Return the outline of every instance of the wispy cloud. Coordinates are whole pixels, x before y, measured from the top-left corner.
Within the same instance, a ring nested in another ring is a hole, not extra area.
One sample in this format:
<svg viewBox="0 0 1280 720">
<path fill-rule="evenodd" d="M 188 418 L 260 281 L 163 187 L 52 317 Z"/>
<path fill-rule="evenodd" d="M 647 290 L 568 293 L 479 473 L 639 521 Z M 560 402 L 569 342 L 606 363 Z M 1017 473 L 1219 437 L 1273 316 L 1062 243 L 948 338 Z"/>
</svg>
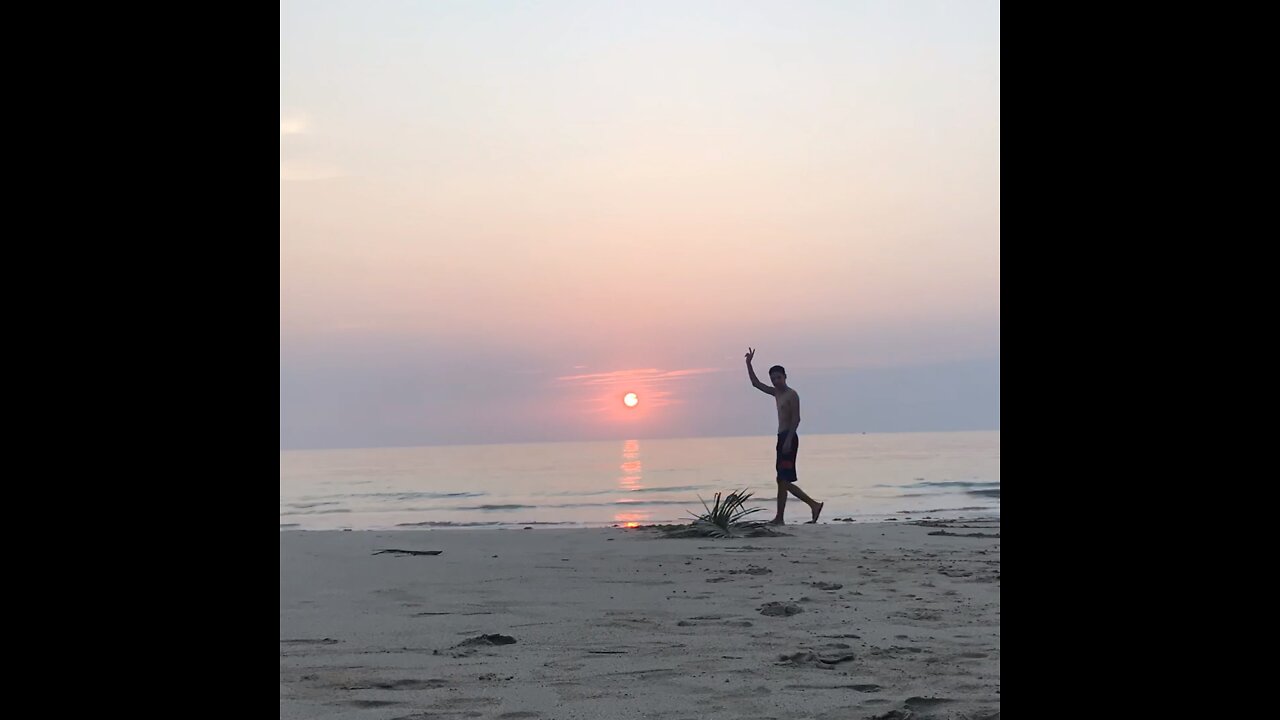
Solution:
<svg viewBox="0 0 1280 720">
<path fill-rule="evenodd" d="M 720 368 L 697 368 L 673 370 L 664 370 L 653 368 L 646 368 L 564 376 L 556 378 L 561 381 L 578 383 L 585 385 L 604 385 L 636 383 L 649 384 L 667 381 L 679 380 L 702 374 L 720 372 Z"/>
<path fill-rule="evenodd" d="M 670 388 L 671 384 L 705 374 L 719 372 L 720 368 L 693 368 L 672 370 L 653 368 L 643 368 L 561 376 L 558 381 L 585 388 L 598 388 L 600 393 L 592 392 L 590 397 L 584 398 L 583 402 L 593 407 L 589 412 L 601 413 L 615 411 L 622 392 L 635 392 L 640 395 L 642 404 L 648 408 L 658 408 L 682 403 Z"/>
<path fill-rule="evenodd" d="M 311 181 L 332 179 L 342 177 L 343 173 L 336 166 L 327 164 L 314 164 L 282 161 L 280 167 L 280 181 Z"/>
</svg>

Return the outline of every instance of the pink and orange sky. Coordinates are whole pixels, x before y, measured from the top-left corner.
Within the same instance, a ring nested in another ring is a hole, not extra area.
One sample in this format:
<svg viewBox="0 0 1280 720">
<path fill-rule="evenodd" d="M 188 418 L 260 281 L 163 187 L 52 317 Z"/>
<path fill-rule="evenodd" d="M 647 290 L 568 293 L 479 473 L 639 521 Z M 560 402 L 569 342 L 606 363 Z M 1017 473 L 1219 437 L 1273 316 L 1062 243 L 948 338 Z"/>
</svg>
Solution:
<svg viewBox="0 0 1280 720">
<path fill-rule="evenodd" d="M 281 5 L 281 445 L 296 448 L 770 433 L 772 406 L 746 382 L 741 353 L 757 346 L 757 369 L 784 363 L 805 400 L 804 431 L 817 432 L 999 428 L 999 5 L 991 2 L 428 2 L 286 2 Z M 627 389 L 643 398 L 633 411 L 620 404 Z"/>
</svg>

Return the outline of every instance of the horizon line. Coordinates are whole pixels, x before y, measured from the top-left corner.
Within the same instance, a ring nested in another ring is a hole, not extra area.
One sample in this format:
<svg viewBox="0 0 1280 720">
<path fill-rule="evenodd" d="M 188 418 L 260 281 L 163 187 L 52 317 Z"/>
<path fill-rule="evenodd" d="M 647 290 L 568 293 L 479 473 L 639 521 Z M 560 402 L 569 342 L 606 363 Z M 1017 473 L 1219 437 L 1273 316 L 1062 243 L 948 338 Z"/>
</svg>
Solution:
<svg viewBox="0 0 1280 720">
<path fill-rule="evenodd" d="M 444 447 L 457 447 L 589 443 L 672 440 L 756 438 L 772 437 L 772 435 L 696 435 L 655 437 L 633 436 L 621 436 L 613 438 L 525 441 L 429 443 L 417 444 L 332 447 L 279 447 L 279 453 L 294 452 L 319 452 L 365 450 L 390 450 Z M 869 431 L 810 433 L 805 437 L 816 437 L 838 435 L 878 435 L 979 433 L 1000 432 L 1000 427 L 941 430 Z"/>
</svg>

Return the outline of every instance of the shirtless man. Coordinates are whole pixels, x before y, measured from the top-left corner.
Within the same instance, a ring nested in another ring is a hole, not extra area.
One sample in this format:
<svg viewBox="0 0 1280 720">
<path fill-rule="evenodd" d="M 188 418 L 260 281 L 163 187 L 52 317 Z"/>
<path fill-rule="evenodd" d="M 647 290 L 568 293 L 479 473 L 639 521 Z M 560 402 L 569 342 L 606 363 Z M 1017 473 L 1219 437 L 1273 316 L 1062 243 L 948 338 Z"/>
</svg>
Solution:
<svg viewBox="0 0 1280 720">
<path fill-rule="evenodd" d="M 784 513 L 788 492 L 809 505 L 813 519 L 805 524 L 815 524 L 825 503 L 815 501 L 796 485 L 797 479 L 795 464 L 798 447 L 797 429 L 800 422 L 799 400 L 797 392 L 787 385 L 785 369 L 778 364 L 770 368 L 769 372 L 772 388 L 759 381 L 752 366 L 755 350 L 750 347 L 745 357 L 750 380 L 754 387 L 775 398 L 778 416 L 778 436 L 776 450 L 776 480 L 778 484 L 777 513 L 771 524 L 784 525 Z"/>
</svg>

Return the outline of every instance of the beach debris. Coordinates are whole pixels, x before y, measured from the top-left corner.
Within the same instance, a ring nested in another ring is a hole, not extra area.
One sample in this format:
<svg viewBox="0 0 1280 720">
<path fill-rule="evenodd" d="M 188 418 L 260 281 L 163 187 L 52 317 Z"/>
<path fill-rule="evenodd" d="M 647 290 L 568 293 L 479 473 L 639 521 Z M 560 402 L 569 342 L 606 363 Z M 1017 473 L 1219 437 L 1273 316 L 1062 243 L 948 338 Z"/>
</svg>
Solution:
<svg viewBox="0 0 1280 720">
<path fill-rule="evenodd" d="M 906 699 L 903 704 L 906 709 L 913 711 L 930 709 L 935 707 L 953 702 L 950 698 L 926 697 L 914 696 Z"/>
<path fill-rule="evenodd" d="M 442 550 L 428 550 L 424 551 L 397 549 L 382 549 L 372 553 L 372 555 L 387 554 L 394 554 L 402 556 L 433 556 L 442 554 Z"/>
<path fill-rule="evenodd" d="M 837 664 L 853 660 L 855 656 L 851 653 L 842 653 L 834 655 L 822 655 L 809 651 L 800 651 L 795 653 L 781 655 L 778 664 L 786 665 L 816 667 L 822 669 L 832 669 Z"/>
<path fill-rule="evenodd" d="M 453 657 L 465 657 L 473 654 L 482 647 L 492 647 L 513 644 L 517 642 L 514 637 L 500 634 L 484 634 L 466 640 L 445 651 L 434 650 L 433 655 L 447 654 Z"/>
<path fill-rule="evenodd" d="M 678 627 L 688 627 L 709 624 L 713 624 L 730 627 L 752 627 L 753 623 L 751 621 L 735 619 L 727 619 L 722 616 L 697 616 L 686 620 L 682 620 L 676 623 Z"/>
<path fill-rule="evenodd" d="M 758 575 L 771 574 L 772 570 L 766 567 L 751 565 L 749 565 L 746 569 L 730 570 L 728 574 L 739 574 Z"/>
<path fill-rule="evenodd" d="M 892 710 L 881 715 L 869 716 L 868 720 L 916 720 L 917 716 L 911 710 Z"/>
<path fill-rule="evenodd" d="M 843 585 L 839 583 L 835 583 L 819 581 L 820 582 L 812 582 L 808 584 L 818 589 L 829 591 L 835 591 L 843 588 Z"/>
<path fill-rule="evenodd" d="M 466 640 L 455 647 L 482 646 L 493 646 L 513 644 L 517 642 L 515 638 L 510 636 L 499 634 L 485 634 Z"/>
<path fill-rule="evenodd" d="M 454 615 L 469 616 L 480 615 L 490 615 L 495 614 L 491 611 L 458 612 L 432 611 L 427 612 L 422 612 L 414 613 L 414 617 Z"/>
<path fill-rule="evenodd" d="M 792 602 L 782 602 L 772 601 L 764 604 L 759 611 L 762 615 L 786 617 L 800 613 L 805 611 L 800 606 Z"/>
<path fill-rule="evenodd" d="M 998 519 L 976 519 L 967 521 L 962 518 L 958 520 L 925 519 L 913 522 L 910 524 L 926 527 L 940 528 L 952 530 L 957 529 L 999 529 L 1000 524 Z M 957 524 L 959 523 L 983 523 L 981 524 Z"/>
<path fill-rule="evenodd" d="M 933 532 L 927 533 L 931 536 L 965 537 L 980 538 L 986 538 L 999 539 L 1001 534 L 997 533 L 993 534 L 987 533 L 954 533 L 943 530 L 939 530 Z"/>
</svg>

